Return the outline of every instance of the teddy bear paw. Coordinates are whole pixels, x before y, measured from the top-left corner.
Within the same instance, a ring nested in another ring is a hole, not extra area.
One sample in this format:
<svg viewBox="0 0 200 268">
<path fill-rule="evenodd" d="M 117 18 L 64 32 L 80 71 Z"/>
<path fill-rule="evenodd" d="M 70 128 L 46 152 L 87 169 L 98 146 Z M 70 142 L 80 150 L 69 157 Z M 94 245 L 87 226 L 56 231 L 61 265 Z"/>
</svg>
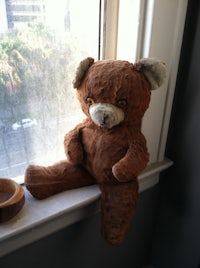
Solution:
<svg viewBox="0 0 200 268">
<path fill-rule="evenodd" d="M 130 173 L 126 168 L 121 168 L 117 165 L 114 165 L 112 168 L 112 172 L 115 178 L 120 182 L 127 182 L 131 180 L 135 179 L 135 176 L 131 174 Z"/>
</svg>

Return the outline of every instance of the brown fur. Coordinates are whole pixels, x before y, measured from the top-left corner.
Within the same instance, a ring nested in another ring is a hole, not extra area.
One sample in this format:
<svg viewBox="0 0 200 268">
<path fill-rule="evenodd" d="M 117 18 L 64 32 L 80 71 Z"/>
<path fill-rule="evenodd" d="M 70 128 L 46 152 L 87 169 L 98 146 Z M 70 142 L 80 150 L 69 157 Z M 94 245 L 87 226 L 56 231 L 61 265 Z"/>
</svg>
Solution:
<svg viewBox="0 0 200 268">
<path fill-rule="evenodd" d="M 84 70 L 84 76 L 77 74 L 78 82 L 77 94 L 79 100 L 83 111 L 87 116 L 85 120 L 64 136 L 64 143 L 67 160 L 59 162 L 52 166 L 47 167 L 35 166 L 29 166 L 26 172 L 25 184 L 34 197 L 41 199 L 45 198 L 59 192 L 70 189 L 98 183 L 102 194 L 101 202 L 102 224 L 102 233 L 106 240 L 113 244 L 120 244 L 125 240 L 129 225 L 136 207 L 138 196 L 138 184 L 137 177 L 147 165 L 149 157 L 146 146 L 146 141 L 140 129 L 142 118 L 149 104 L 151 85 L 146 79 L 142 72 L 138 71 L 134 65 L 126 61 L 98 61 L 88 66 L 88 70 Z M 89 115 L 89 105 L 85 102 L 88 97 L 92 98 L 95 103 L 108 103 L 116 106 L 120 106 L 120 100 L 126 100 L 127 105 L 120 107 L 124 112 L 124 120 L 119 124 L 111 128 L 102 128 L 94 124 Z"/>
</svg>

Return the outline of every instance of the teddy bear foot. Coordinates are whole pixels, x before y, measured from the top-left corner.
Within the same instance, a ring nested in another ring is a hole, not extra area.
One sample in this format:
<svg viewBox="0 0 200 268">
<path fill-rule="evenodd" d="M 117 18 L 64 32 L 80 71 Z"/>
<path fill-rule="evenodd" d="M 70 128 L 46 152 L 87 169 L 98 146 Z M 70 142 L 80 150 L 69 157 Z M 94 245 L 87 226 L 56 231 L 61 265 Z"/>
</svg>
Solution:
<svg viewBox="0 0 200 268">
<path fill-rule="evenodd" d="M 110 244 L 114 246 L 119 246 L 124 243 L 125 238 L 124 236 L 119 234 L 120 235 L 113 234 L 115 235 L 106 235 L 108 236 L 103 235 L 106 241 Z"/>
<path fill-rule="evenodd" d="M 52 195 L 57 190 L 53 186 L 57 179 L 55 176 L 55 181 L 52 172 L 51 173 L 47 167 L 46 167 L 34 165 L 29 165 L 25 173 L 25 178 L 24 182 L 26 187 L 35 198 L 39 199 L 43 199 L 48 197 Z"/>
<path fill-rule="evenodd" d="M 102 234 L 106 241 L 113 245 L 119 245 L 123 243 L 125 239 L 133 216 L 135 211 L 138 198 L 138 182 L 139 181 L 135 180 L 130 182 L 124 183 L 120 183 L 111 185 L 105 184 L 100 186 L 102 194 L 101 201 L 102 223 L 102 227 L 101 228 Z"/>
<path fill-rule="evenodd" d="M 53 165 L 46 167 L 34 165 L 30 165 L 27 169 L 25 173 L 25 179 L 24 183 L 27 188 L 34 197 L 38 199 L 43 199 L 60 192 L 80 187 L 91 185 L 95 183 L 94 179 L 80 166 L 76 166 L 72 165 L 66 161 L 61 161 Z"/>
</svg>

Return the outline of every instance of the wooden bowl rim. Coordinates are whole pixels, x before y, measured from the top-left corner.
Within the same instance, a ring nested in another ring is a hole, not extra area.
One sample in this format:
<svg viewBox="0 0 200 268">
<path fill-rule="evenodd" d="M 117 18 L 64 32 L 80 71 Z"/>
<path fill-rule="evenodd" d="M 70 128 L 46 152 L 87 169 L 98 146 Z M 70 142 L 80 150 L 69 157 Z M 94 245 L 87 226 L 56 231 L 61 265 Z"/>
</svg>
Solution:
<svg viewBox="0 0 200 268">
<path fill-rule="evenodd" d="M 0 204 L 0 208 L 2 208 L 8 206 L 9 206 L 18 202 L 21 201 L 21 200 L 24 196 L 24 191 L 22 187 L 18 183 L 11 179 L 5 178 L 0 178 L 0 183 L 10 184 L 8 185 L 14 186 L 14 190 L 13 195 L 11 192 L 12 196 L 9 199 L 1 203 Z"/>
</svg>

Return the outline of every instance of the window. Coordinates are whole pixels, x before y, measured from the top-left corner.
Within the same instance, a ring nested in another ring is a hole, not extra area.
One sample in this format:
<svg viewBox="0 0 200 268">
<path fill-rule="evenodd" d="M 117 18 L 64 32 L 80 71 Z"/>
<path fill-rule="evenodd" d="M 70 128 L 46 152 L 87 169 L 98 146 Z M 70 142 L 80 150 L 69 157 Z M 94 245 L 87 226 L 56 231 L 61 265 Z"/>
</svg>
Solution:
<svg viewBox="0 0 200 268">
<path fill-rule="evenodd" d="M 161 59 L 166 63 L 168 72 L 166 81 L 162 88 L 152 93 L 152 98 L 150 106 L 143 120 L 142 130 L 146 138 L 150 154 L 150 162 L 155 163 L 163 160 L 168 127 L 175 84 L 187 5 L 187 0 L 176 0 L 172 1 L 158 0 L 67 0 L 54 1 L 48 0 L 40 0 L 31 1 L 31 6 L 35 1 L 35 7 L 25 7 L 29 1 L 17 0 L 0 0 L 0 19 L 4 23 L 0 24 L 0 32 L 4 32 L 0 37 L 0 159 L 0 176 L 16 178 L 23 176 L 26 166 L 32 163 L 49 164 L 64 157 L 63 138 L 64 134 L 80 121 L 83 116 L 81 112 L 71 85 L 71 81 L 75 68 L 81 59 L 89 55 L 95 58 L 124 59 L 134 62 L 138 59 L 144 57 L 153 57 Z M 11 27 L 10 31 L 5 33 L 6 27 Z M 23 19 L 21 13 L 23 8 Z M 35 18 L 30 20 L 30 16 Z"/>
<path fill-rule="evenodd" d="M 26 1 L 22 0 L 0 0 L 1 12 L 7 27 L 0 28 L 0 160 L 0 177 L 8 177 L 23 180 L 24 172 L 28 164 L 42 164 L 46 165 L 59 160 L 65 158 L 63 142 L 64 134 L 80 121 L 84 116 L 81 111 L 72 86 L 72 81 L 76 67 L 83 58 L 91 56 L 97 59 L 99 52 L 99 27 L 100 7 L 99 0 L 61 0 L 57 1 L 45 0 Z"/>
</svg>

